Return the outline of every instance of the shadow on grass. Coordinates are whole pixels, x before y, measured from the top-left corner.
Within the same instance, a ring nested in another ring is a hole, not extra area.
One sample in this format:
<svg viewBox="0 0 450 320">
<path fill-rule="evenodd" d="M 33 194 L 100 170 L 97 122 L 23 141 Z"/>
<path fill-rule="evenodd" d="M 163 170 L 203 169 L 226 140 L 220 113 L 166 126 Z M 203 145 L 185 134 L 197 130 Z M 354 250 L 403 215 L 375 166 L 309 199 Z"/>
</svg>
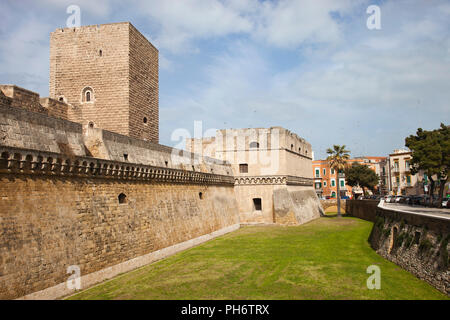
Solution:
<svg viewBox="0 0 450 320">
<path fill-rule="evenodd" d="M 335 212 L 331 213 L 326 213 L 321 217 L 328 218 L 334 218 L 338 217 L 338 214 Z M 351 217 L 351 216 L 345 213 L 341 213 L 341 217 Z"/>
</svg>

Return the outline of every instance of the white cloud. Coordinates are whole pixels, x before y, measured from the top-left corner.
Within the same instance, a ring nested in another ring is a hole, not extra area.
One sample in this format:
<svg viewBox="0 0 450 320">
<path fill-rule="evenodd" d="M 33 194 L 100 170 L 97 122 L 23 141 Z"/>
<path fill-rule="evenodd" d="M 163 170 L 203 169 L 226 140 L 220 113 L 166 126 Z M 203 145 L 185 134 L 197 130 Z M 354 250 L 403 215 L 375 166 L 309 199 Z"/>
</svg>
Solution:
<svg viewBox="0 0 450 320">
<path fill-rule="evenodd" d="M 162 47 L 177 52 L 184 51 L 191 48 L 190 40 L 205 39 L 218 36 L 223 36 L 235 33 L 248 32 L 251 30 L 251 25 L 248 20 L 240 16 L 239 12 L 228 7 L 218 0 L 208 0 L 176 1 L 178 2 L 153 0 L 142 2 L 139 1 L 134 3 L 141 9 L 141 13 L 148 17 L 149 22 L 158 25 L 159 32 L 157 38 L 158 42 Z"/>
<path fill-rule="evenodd" d="M 304 1 L 296 0 L 284 0 L 275 2 L 267 1 L 261 2 L 254 0 L 230 0 L 226 1 L 212 0 L 206 0 L 180 1 L 175 4 L 170 1 L 151 0 L 143 2 L 138 1 L 134 3 L 141 9 L 141 13 L 148 18 L 149 22 L 157 25 L 157 40 L 161 47 L 176 52 L 183 52 L 194 47 L 193 41 L 236 34 L 244 34 L 250 38 L 272 45 L 280 47 L 296 47 L 306 42 L 312 43 L 321 42 L 338 42 L 341 38 L 342 31 L 338 21 L 332 18 L 331 13 L 349 14 L 351 8 L 361 2 L 324 0 L 320 1 L 308 0 Z"/>
</svg>

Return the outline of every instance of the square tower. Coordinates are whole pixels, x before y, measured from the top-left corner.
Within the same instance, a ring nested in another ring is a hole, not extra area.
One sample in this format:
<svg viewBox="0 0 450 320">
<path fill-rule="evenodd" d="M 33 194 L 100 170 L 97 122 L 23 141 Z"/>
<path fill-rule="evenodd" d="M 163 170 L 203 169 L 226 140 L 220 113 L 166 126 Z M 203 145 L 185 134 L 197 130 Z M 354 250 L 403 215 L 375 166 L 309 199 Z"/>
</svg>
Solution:
<svg viewBox="0 0 450 320">
<path fill-rule="evenodd" d="M 159 137 L 158 76 L 158 50 L 129 22 L 58 29 L 50 34 L 50 97 L 55 99 L 62 100 L 73 106 L 73 111 L 69 116 L 69 120 L 115 132 L 132 137 L 158 143 Z"/>
</svg>

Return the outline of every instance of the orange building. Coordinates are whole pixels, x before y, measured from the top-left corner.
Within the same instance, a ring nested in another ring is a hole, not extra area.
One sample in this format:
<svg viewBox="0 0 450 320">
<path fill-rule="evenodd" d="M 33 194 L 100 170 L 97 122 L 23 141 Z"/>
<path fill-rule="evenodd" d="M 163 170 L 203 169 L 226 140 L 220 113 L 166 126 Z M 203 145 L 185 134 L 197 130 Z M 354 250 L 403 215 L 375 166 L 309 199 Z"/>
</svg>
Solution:
<svg viewBox="0 0 450 320">
<path fill-rule="evenodd" d="M 354 194 L 360 194 L 364 191 L 359 187 L 352 187 L 347 185 L 344 174 L 343 172 L 339 173 L 339 178 L 336 170 L 331 169 L 327 160 L 315 160 L 312 162 L 313 166 L 313 170 L 314 184 L 317 195 L 324 198 L 336 198 L 337 194 L 337 183 L 340 183 L 340 189 L 341 197 L 347 197 L 351 198 Z M 347 164 L 350 166 L 355 162 L 366 165 L 377 173 L 380 177 L 380 183 L 378 187 L 379 189 L 384 190 L 384 182 L 381 178 L 383 174 L 383 165 L 386 161 L 386 157 L 355 157 L 357 158 L 347 160 Z"/>
</svg>

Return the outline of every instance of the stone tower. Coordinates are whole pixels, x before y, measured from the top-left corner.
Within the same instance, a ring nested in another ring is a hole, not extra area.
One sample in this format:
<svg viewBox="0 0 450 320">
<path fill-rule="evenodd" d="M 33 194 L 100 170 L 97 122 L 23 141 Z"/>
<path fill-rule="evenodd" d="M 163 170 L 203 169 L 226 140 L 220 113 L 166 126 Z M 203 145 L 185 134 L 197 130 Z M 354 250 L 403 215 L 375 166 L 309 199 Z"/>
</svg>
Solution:
<svg viewBox="0 0 450 320">
<path fill-rule="evenodd" d="M 72 111 L 69 115 L 69 120 L 115 132 L 125 135 L 158 143 L 159 138 L 158 73 L 158 50 L 129 22 L 59 29 L 51 33 L 50 42 L 50 97 L 72 105 Z"/>
</svg>

